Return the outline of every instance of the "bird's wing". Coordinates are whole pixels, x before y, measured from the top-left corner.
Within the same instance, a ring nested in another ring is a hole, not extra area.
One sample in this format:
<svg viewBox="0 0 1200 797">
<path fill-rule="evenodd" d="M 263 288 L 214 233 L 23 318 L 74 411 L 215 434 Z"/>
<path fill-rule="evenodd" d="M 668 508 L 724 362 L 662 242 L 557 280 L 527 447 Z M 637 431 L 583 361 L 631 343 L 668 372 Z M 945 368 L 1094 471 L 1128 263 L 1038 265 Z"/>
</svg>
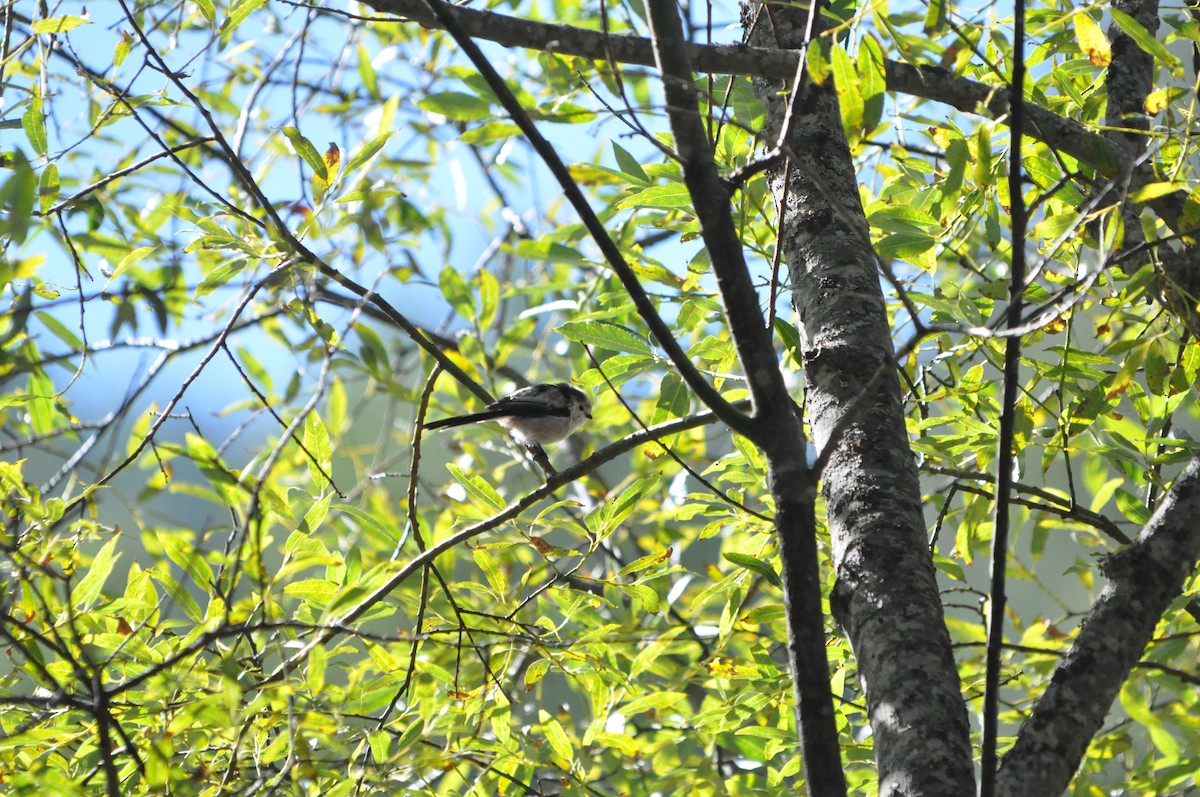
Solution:
<svg viewBox="0 0 1200 797">
<path fill-rule="evenodd" d="M 556 406 L 540 398 L 531 398 L 513 395 L 501 399 L 489 406 L 489 410 L 493 411 L 499 415 L 511 415 L 519 417 L 539 417 L 549 415 L 567 417 L 570 413 L 568 406 Z"/>
</svg>

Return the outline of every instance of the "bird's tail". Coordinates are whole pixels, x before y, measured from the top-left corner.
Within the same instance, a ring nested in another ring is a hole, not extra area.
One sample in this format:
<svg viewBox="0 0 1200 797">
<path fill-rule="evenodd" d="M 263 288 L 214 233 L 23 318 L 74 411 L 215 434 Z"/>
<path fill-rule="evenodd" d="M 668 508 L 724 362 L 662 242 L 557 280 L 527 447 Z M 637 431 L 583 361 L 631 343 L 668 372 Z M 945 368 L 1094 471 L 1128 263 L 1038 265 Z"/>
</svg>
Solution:
<svg viewBox="0 0 1200 797">
<path fill-rule="evenodd" d="M 493 419 L 510 414 L 503 411 L 491 410 L 481 412 L 441 419 L 427 423 L 424 427 L 427 430 L 433 430 L 454 427 Z"/>
</svg>

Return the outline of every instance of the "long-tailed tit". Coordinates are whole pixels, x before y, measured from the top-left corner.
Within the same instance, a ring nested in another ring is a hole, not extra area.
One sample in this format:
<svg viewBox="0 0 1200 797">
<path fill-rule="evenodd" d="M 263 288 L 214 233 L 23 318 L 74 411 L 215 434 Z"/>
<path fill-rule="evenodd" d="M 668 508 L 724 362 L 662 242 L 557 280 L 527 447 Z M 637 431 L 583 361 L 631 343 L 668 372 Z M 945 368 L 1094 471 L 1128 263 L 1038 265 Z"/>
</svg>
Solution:
<svg viewBox="0 0 1200 797">
<path fill-rule="evenodd" d="M 509 430 L 516 441 L 526 446 L 543 445 L 559 442 L 580 427 L 591 415 L 591 401 L 584 392 L 566 383 L 535 385 L 520 389 L 490 404 L 485 411 L 433 421 L 424 427 L 429 430 L 452 427 L 489 420 L 495 421 Z"/>
</svg>

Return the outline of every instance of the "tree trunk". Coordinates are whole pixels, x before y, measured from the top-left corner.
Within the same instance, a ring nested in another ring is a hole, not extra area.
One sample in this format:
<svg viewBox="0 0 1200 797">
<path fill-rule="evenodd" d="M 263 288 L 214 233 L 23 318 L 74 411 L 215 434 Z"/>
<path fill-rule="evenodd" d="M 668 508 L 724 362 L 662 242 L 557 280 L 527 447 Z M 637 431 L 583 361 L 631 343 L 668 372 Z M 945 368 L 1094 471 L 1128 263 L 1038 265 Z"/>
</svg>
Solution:
<svg viewBox="0 0 1200 797">
<path fill-rule="evenodd" d="M 881 795 L 965 795 L 975 790 L 967 715 L 925 536 L 919 480 L 908 442 L 898 382 L 887 372 L 838 438 L 822 477 L 838 581 L 833 597 L 834 613 L 851 640 L 869 707 Z M 789 269 L 804 358 L 808 418 L 818 451 L 830 444 L 834 430 L 879 369 L 890 369 L 894 353 L 875 257 L 865 237 L 867 226 L 832 84 L 805 90 L 785 146 L 794 163 L 767 172 L 778 210 L 781 250 Z M 747 4 L 742 7 L 747 43 L 758 46 L 802 47 L 808 9 Z M 788 102 L 778 82 L 755 80 L 757 93 L 768 106 L 767 141 L 778 138 Z"/>
</svg>

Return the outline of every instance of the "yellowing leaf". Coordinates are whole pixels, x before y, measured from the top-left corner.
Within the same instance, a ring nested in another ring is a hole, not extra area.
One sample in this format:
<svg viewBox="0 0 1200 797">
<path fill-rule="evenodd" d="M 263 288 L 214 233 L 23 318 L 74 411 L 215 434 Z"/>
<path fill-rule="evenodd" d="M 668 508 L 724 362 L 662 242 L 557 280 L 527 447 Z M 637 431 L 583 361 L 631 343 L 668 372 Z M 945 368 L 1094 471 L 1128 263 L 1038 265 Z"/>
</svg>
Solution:
<svg viewBox="0 0 1200 797">
<path fill-rule="evenodd" d="M 1073 16 L 1077 40 L 1081 51 L 1086 54 L 1093 65 L 1099 67 L 1107 67 L 1111 62 L 1111 49 L 1107 37 L 1097 23 L 1087 13 L 1079 13 Z"/>
<path fill-rule="evenodd" d="M 322 159 L 326 173 L 314 172 L 312 179 L 314 194 L 317 201 L 321 201 L 331 185 L 336 179 L 339 172 L 341 156 L 338 146 L 331 141 Z"/>
<path fill-rule="evenodd" d="M 1167 93 L 1165 89 L 1158 89 L 1148 94 L 1144 102 L 1144 108 L 1148 114 L 1156 114 L 1164 110 L 1168 105 Z"/>
</svg>

